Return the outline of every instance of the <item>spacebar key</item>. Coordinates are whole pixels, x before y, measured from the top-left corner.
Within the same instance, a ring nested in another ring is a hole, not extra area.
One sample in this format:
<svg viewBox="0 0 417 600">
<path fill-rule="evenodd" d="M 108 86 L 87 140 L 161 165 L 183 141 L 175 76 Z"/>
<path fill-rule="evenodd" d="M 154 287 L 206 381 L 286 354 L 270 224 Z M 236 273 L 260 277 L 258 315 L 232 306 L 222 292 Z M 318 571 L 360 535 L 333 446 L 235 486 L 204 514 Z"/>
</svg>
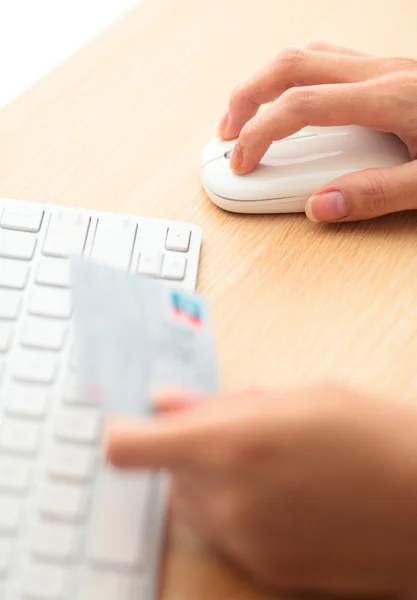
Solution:
<svg viewBox="0 0 417 600">
<path fill-rule="evenodd" d="M 110 219 L 104 216 L 99 219 L 96 230 L 91 255 L 92 259 L 117 269 L 127 270 L 130 265 L 137 228 L 137 224 L 133 220 L 122 217 L 117 220 L 114 216 Z"/>
<path fill-rule="evenodd" d="M 92 508 L 92 521 L 87 543 L 87 555 L 89 559 L 96 563 L 130 570 L 143 568 L 148 542 L 146 534 L 146 525 L 149 520 L 150 501 L 149 502 L 152 483 L 151 476 L 147 475 L 129 474 L 106 471 L 102 473 L 97 492 L 98 493 Z"/>
</svg>

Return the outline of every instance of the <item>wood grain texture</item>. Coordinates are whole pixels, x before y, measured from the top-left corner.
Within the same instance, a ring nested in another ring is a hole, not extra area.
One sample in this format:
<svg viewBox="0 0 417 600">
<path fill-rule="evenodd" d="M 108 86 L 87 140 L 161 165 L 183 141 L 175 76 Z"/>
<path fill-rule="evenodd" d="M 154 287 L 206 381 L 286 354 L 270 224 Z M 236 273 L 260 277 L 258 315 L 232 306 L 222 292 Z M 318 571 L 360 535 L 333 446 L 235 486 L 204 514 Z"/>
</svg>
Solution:
<svg viewBox="0 0 417 600">
<path fill-rule="evenodd" d="M 0 113 L 0 196 L 194 221 L 203 228 L 203 248 L 199 286 L 211 301 L 224 388 L 255 382 L 273 387 L 325 378 L 341 380 L 359 387 L 409 400 L 417 397 L 417 254 L 417 213 L 400 214 L 366 223 L 333 227 L 313 225 L 302 216 L 244 217 L 226 214 L 209 203 L 199 183 L 199 157 L 202 146 L 214 135 L 216 123 L 224 111 L 230 91 L 240 81 L 283 47 L 319 39 L 378 54 L 416 55 L 417 50 L 413 28 L 408 24 L 417 22 L 417 3 L 413 0 L 386 0 L 383 9 L 380 0 L 258 0 L 252 3 L 241 0 L 146 0 L 105 34 Z M 176 522 L 170 532 L 162 595 L 165 600 L 251 600 L 264 597 Z"/>
</svg>

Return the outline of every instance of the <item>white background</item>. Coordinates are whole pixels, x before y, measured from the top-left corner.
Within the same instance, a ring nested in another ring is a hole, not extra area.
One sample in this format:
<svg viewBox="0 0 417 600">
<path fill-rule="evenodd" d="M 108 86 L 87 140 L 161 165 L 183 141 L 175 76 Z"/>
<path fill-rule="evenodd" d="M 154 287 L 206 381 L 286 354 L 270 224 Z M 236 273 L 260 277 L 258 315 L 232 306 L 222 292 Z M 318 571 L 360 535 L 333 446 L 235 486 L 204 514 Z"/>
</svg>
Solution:
<svg viewBox="0 0 417 600">
<path fill-rule="evenodd" d="M 85 44 L 108 27 L 111 23 L 141 0 L 0 0 L 0 109 L 4 106 Z"/>
</svg>

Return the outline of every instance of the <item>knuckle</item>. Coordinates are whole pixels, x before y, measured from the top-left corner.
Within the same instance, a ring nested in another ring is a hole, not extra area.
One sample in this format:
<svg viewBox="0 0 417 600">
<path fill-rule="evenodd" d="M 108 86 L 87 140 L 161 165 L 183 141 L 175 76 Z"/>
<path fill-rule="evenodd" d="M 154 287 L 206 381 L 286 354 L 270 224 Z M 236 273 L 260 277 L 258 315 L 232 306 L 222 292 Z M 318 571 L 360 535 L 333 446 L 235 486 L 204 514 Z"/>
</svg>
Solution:
<svg viewBox="0 0 417 600">
<path fill-rule="evenodd" d="M 313 42 L 309 42 L 306 46 L 306 49 L 312 51 L 327 51 L 330 47 L 329 45 L 323 42 L 317 41 L 311 41 Z"/>
<path fill-rule="evenodd" d="M 282 99 L 286 107 L 290 112 L 295 113 L 299 115 L 305 115 L 309 114 L 311 108 L 312 102 L 312 92 L 305 88 L 299 87 L 301 88 L 292 88 L 288 90 L 283 94 Z"/>
<path fill-rule="evenodd" d="M 308 49 L 299 48 L 295 47 L 289 47 L 280 52 L 277 57 L 276 62 L 282 72 L 287 73 L 294 73 L 306 59 L 310 53 Z"/>
<path fill-rule="evenodd" d="M 243 85 L 240 85 L 236 87 L 235 88 L 232 92 L 230 100 L 230 108 L 232 109 L 237 107 L 249 99 L 248 92 L 247 88 Z"/>
<path fill-rule="evenodd" d="M 359 217 L 364 218 L 371 218 L 386 214 L 390 211 L 390 199 L 394 193 L 394 189 L 383 173 L 371 173 L 363 172 L 361 175 L 361 184 L 359 193 L 357 199 L 350 202 L 351 206 L 350 212 L 353 218 Z"/>
<path fill-rule="evenodd" d="M 381 81 L 381 84 L 385 86 L 386 84 L 390 85 L 392 89 L 394 89 L 397 94 L 399 92 L 407 96 L 407 90 L 411 91 L 412 89 L 414 95 L 417 82 L 417 68 L 415 71 L 407 70 L 400 70 L 392 74 L 386 78 Z"/>
<path fill-rule="evenodd" d="M 243 108 L 244 109 L 248 107 L 256 110 L 258 109 L 258 105 L 254 100 L 252 96 L 253 92 L 249 84 L 241 84 L 235 88 L 232 92 L 229 103 L 229 111 L 238 111 Z"/>
<path fill-rule="evenodd" d="M 405 57 L 399 56 L 401 57 L 395 57 L 393 60 L 393 66 L 396 71 L 413 71 L 417 70 L 417 60 L 413 58 Z"/>
<path fill-rule="evenodd" d="M 364 190 L 365 206 L 366 211 L 370 217 L 387 213 L 389 209 L 389 198 L 392 192 L 391 187 L 384 174 L 380 174 L 376 177 L 371 177 L 365 176 L 365 186 Z"/>
</svg>

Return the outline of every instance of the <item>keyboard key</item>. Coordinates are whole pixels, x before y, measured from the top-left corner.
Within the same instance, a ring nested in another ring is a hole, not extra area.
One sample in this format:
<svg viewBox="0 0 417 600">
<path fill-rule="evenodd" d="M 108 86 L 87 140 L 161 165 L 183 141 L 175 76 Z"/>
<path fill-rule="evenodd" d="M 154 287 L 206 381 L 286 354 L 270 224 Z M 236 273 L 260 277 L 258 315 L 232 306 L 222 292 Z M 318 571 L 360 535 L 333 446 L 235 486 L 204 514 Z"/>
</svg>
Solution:
<svg viewBox="0 0 417 600">
<path fill-rule="evenodd" d="M 35 422 L 21 420 L 19 419 L 6 418 L 1 422 L 0 431 L 0 450 L 25 454 L 34 454 L 37 450 L 40 438 L 40 425 Z"/>
<path fill-rule="evenodd" d="M 189 248 L 191 233 L 190 228 L 181 225 L 169 226 L 166 241 L 166 249 L 172 251 L 187 252 Z"/>
<path fill-rule="evenodd" d="M 103 471 L 92 511 L 92 520 L 87 543 L 87 557 L 95 562 L 118 568 L 127 568 L 136 569 L 142 566 L 148 550 L 148 543 L 146 539 L 146 526 L 148 517 L 149 496 L 151 489 L 151 478 L 145 475 L 131 474 Z"/>
<path fill-rule="evenodd" d="M 35 418 L 39 419 L 45 416 L 48 403 L 48 392 L 41 388 L 29 386 L 14 386 L 7 391 L 6 402 L 5 407 L 8 414 L 19 417 Z"/>
<path fill-rule="evenodd" d="M 12 553 L 13 543 L 12 539 L 8 538 L 0 537 L 0 575 L 4 576 L 8 572 L 10 564 L 11 558 Z"/>
<path fill-rule="evenodd" d="M 70 317 L 72 310 L 72 302 L 70 293 L 66 290 L 57 289 L 53 289 L 45 287 L 37 286 L 34 290 L 31 297 L 29 307 L 29 312 L 31 315 L 67 319 Z"/>
<path fill-rule="evenodd" d="M 70 369 L 74 371 L 75 370 L 78 368 L 78 364 L 77 351 L 75 347 L 73 346 L 70 353 L 69 364 Z"/>
<path fill-rule="evenodd" d="M 89 447 L 79 447 L 66 444 L 55 444 L 50 452 L 48 464 L 48 472 L 51 477 L 59 479 L 66 479 L 81 483 L 90 480 L 93 474 L 95 463 L 95 453 Z"/>
<path fill-rule="evenodd" d="M 23 587 L 24 598 L 31 600 L 66 600 L 66 590 L 68 574 L 66 569 L 58 565 L 43 563 L 34 563 L 29 567 L 24 580 L 24 589 Z"/>
<path fill-rule="evenodd" d="M 45 258 L 40 261 L 37 269 L 35 281 L 39 284 L 60 287 L 69 287 L 70 283 L 70 265 L 69 260 L 57 258 Z"/>
<path fill-rule="evenodd" d="M 162 276 L 167 279 L 180 281 L 184 279 L 186 270 L 186 265 L 187 263 L 185 255 L 179 254 L 169 254 L 164 257 L 163 266 L 163 271 Z"/>
<path fill-rule="evenodd" d="M 24 493 L 27 489 L 29 484 L 31 469 L 31 462 L 27 460 L 19 458 L 6 456 L 0 456 L 0 490 L 16 493 Z"/>
<path fill-rule="evenodd" d="M 18 316 L 20 311 L 21 301 L 21 296 L 18 292 L 6 290 L 0 290 L 0 319 L 9 320 L 15 320 Z"/>
<path fill-rule="evenodd" d="M 0 323 L 0 353 L 4 353 L 8 351 L 10 347 L 12 341 L 13 335 L 13 328 L 9 325 L 4 323 Z"/>
<path fill-rule="evenodd" d="M 71 524 L 58 523 L 43 521 L 36 526 L 32 543 L 32 551 L 39 559 L 50 559 L 54 561 L 69 561 L 75 558 L 78 551 L 79 541 L 79 531 L 77 527 Z"/>
<path fill-rule="evenodd" d="M 158 277 L 161 272 L 163 254 L 156 251 L 149 251 L 147 252 L 142 252 L 139 258 L 138 271 L 140 274 Z"/>
<path fill-rule="evenodd" d="M 96 570 L 90 570 L 85 572 L 81 578 L 80 593 L 75 600 L 91 600 L 95 599 L 106 600 L 141 600 L 142 596 L 134 593 L 132 582 L 131 578 L 126 577 L 120 574 L 107 572 Z"/>
<path fill-rule="evenodd" d="M 79 382 L 77 376 L 73 373 L 68 372 L 66 376 L 63 383 L 62 388 L 62 398 L 63 402 L 70 404 L 83 404 L 84 400 L 80 392 L 80 387 Z"/>
<path fill-rule="evenodd" d="M 41 499 L 40 510 L 44 517 L 54 519 L 74 522 L 82 520 L 85 516 L 87 499 L 86 490 L 81 486 L 73 484 L 49 482 L 44 486 Z"/>
<path fill-rule="evenodd" d="M 98 439 L 100 431 L 100 412 L 94 408 L 84 408 L 78 407 L 76 408 L 62 408 L 57 416 L 56 423 L 56 433 L 57 437 L 64 441 L 84 443 L 95 443 Z"/>
<path fill-rule="evenodd" d="M 21 261 L 2 258 L 4 259 L 0 259 L 0 287 L 3 287 L 21 290 L 25 288 L 28 279 L 29 271 L 29 264 Z"/>
<path fill-rule="evenodd" d="M 58 363 L 56 357 L 46 352 L 26 350 L 21 350 L 15 355 L 13 374 L 14 378 L 18 381 L 39 384 L 51 384 L 55 379 L 57 373 Z"/>
<path fill-rule="evenodd" d="M 29 203 L 23 205 L 18 202 L 4 209 L 0 222 L 1 228 L 16 230 L 27 232 L 37 233 L 40 229 L 43 217 L 44 211 L 35 207 L 31 207 Z"/>
<path fill-rule="evenodd" d="M 21 511 L 21 500 L 18 499 L 12 496 L 0 496 L 0 531 L 4 533 L 14 533 L 17 531 L 20 519 Z"/>
<path fill-rule="evenodd" d="M 25 233 L 18 231 L 12 231 L 0 230 L 0 257 L 27 260 L 32 260 L 34 253 L 37 239 L 35 235 L 30 233 Z"/>
<path fill-rule="evenodd" d="M 60 212 L 52 214 L 50 220 L 46 237 L 43 249 L 43 254 L 47 256 L 62 257 L 68 257 L 72 255 L 80 255 L 83 253 L 90 223 L 90 217 L 76 211 L 72 212 Z"/>
<path fill-rule="evenodd" d="M 95 234 L 91 258 L 97 261 L 119 269 L 126 270 L 129 268 L 136 234 L 137 226 L 132 220 L 100 217 Z"/>
<path fill-rule="evenodd" d="M 21 342 L 23 346 L 57 351 L 61 349 L 64 343 L 65 337 L 67 330 L 66 324 L 59 321 L 37 317 L 29 317 L 23 323 L 21 331 Z"/>
</svg>

